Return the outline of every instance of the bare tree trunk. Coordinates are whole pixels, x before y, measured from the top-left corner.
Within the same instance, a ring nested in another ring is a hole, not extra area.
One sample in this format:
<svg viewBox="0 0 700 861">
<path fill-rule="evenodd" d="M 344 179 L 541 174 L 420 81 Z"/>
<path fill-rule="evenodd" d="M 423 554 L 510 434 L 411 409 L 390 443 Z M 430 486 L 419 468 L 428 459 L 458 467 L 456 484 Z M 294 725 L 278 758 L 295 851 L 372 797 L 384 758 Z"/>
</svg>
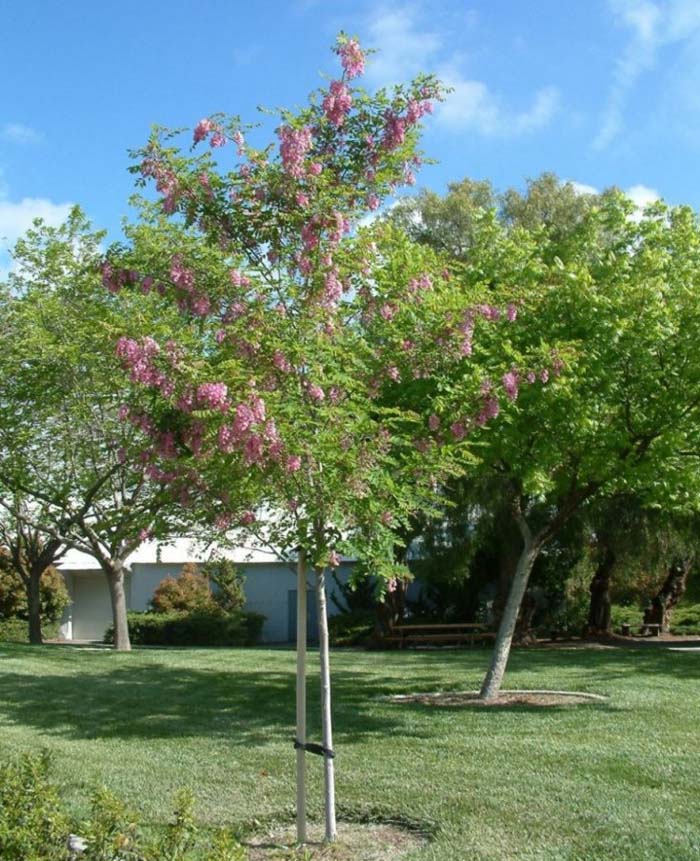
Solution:
<svg viewBox="0 0 700 861">
<path fill-rule="evenodd" d="M 328 626 L 325 587 L 325 573 L 323 569 L 316 569 L 316 590 L 317 594 L 321 695 L 322 721 L 322 745 L 324 749 L 324 783 L 325 805 L 325 842 L 334 842 L 337 836 L 335 805 L 335 784 L 333 750 L 331 700 L 331 691 Z"/>
<path fill-rule="evenodd" d="M 480 691 L 480 698 L 486 700 L 494 699 L 498 696 L 507 664 L 520 609 L 527 586 L 530 574 L 541 548 L 540 544 L 533 541 L 531 533 L 522 516 L 519 521 L 523 537 L 523 546 L 506 604 L 499 626 L 491 662 Z"/>
<path fill-rule="evenodd" d="M 40 583 L 42 571 L 38 571 L 31 569 L 25 583 L 27 595 L 28 619 L 28 626 L 29 642 L 34 645 L 41 645 L 43 642 L 41 626 L 41 602 Z"/>
<path fill-rule="evenodd" d="M 675 560 L 669 567 L 666 579 L 658 592 L 654 597 L 644 615 L 644 624 L 659 624 L 661 632 L 668 633 L 670 629 L 671 612 L 680 600 L 686 589 L 687 579 L 691 566 L 691 560 Z"/>
<path fill-rule="evenodd" d="M 307 637 L 307 596 L 306 563 L 304 552 L 299 550 L 297 565 L 297 641 L 296 645 L 297 655 L 296 678 L 296 738 L 297 742 L 296 757 L 296 816 L 297 844 L 306 843 L 306 766 L 304 746 L 306 742 L 306 659 Z"/>
<path fill-rule="evenodd" d="M 611 621 L 610 578 L 616 561 L 615 555 L 610 546 L 606 545 L 603 556 L 599 562 L 589 588 L 591 596 L 587 629 L 587 634 L 600 635 L 610 634 L 612 630 Z"/>
<path fill-rule="evenodd" d="M 118 560 L 102 565 L 107 577 L 111 597 L 115 649 L 119 651 L 131 651 L 131 646 L 128 629 L 125 588 L 125 569 L 123 563 Z"/>
</svg>

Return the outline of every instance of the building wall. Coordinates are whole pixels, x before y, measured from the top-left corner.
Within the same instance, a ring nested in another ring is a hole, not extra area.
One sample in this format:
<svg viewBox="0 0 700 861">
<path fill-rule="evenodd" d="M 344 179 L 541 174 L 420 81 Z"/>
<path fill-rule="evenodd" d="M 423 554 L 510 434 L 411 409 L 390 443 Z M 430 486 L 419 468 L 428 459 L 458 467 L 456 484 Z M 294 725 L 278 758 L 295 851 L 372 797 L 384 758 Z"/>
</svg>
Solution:
<svg viewBox="0 0 700 861">
<path fill-rule="evenodd" d="M 246 609 L 263 614 L 266 618 L 260 639 L 266 643 L 280 643 L 293 641 L 296 629 L 296 572 L 285 562 L 242 564 L 240 568 L 245 577 Z M 72 603 L 63 616 L 60 635 L 67 640 L 101 640 L 112 619 L 109 591 L 105 575 L 100 571 L 64 572 Z M 179 575 L 184 563 L 134 563 L 126 584 L 127 606 L 130 610 L 146 611 L 156 586 L 166 577 Z M 333 592 L 338 590 L 329 575 L 326 586 L 328 613 L 332 616 L 339 611 L 332 599 Z M 310 638 L 315 640 L 315 600 L 312 592 L 309 596 L 309 613 L 308 617 Z M 346 582 L 353 566 L 346 563 L 337 571 L 340 582 Z M 314 575 L 310 572 L 308 578 L 309 589 L 314 590 Z"/>
</svg>

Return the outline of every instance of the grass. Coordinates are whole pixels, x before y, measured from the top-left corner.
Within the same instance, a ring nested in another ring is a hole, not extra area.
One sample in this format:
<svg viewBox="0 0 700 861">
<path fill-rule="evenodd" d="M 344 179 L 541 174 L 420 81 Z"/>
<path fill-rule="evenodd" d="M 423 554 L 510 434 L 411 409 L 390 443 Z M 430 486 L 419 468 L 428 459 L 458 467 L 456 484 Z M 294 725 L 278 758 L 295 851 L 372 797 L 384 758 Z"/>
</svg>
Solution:
<svg viewBox="0 0 700 861">
<path fill-rule="evenodd" d="M 338 652 L 333 657 L 338 790 L 341 815 L 351 819 L 401 817 L 433 829 L 434 840 L 410 858 L 458 861 L 468 858 L 528 861 L 700 859 L 700 738 L 696 729 L 700 705 L 700 652 L 670 652 L 661 648 L 519 650 L 512 655 L 507 687 L 582 690 L 610 696 L 606 704 L 555 708 L 446 708 L 381 701 L 378 695 L 476 687 L 487 663 L 487 651 L 383 653 Z M 51 749 L 64 790 L 76 808 L 84 804 L 88 789 L 101 782 L 143 809 L 146 819 L 161 821 L 168 815 L 173 792 L 186 785 L 198 798 L 197 816 L 204 822 L 234 824 L 289 820 L 293 814 L 294 653 L 274 650 L 142 650 L 127 654 L 70 648 L 0 645 L 0 756 L 43 747 Z M 309 757 L 312 814 L 320 815 L 321 761 Z M 318 687 L 314 679 L 310 691 L 311 737 L 318 740 Z"/>
</svg>

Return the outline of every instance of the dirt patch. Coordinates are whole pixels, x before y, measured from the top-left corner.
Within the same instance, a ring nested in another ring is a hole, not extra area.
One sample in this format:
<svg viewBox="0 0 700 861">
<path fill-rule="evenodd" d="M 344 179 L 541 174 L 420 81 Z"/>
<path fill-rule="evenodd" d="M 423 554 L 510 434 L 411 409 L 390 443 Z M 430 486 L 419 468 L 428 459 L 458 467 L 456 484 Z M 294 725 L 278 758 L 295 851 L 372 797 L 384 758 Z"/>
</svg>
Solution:
<svg viewBox="0 0 700 861">
<path fill-rule="evenodd" d="M 309 842 L 302 847 L 295 847 L 296 834 L 293 826 L 274 829 L 264 836 L 256 838 L 247 843 L 250 861 L 319 861 L 394 861 L 400 861 L 410 852 L 427 844 L 428 838 L 416 831 L 389 824 L 376 823 L 368 824 L 339 822 L 338 827 L 338 841 L 332 844 L 323 844 L 323 826 L 310 825 L 308 831 Z"/>
<path fill-rule="evenodd" d="M 495 699 L 486 701 L 479 698 L 479 694 L 475 691 L 418 693 L 385 697 L 388 701 L 399 703 L 417 703 L 425 705 L 440 706 L 502 707 L 517 706 L 556 707 L 599 703 L 606 701 L 606 697 L 600 695 L 581 692 L 534 690 L 513 690 L 501 692 Z"/>
</svg>

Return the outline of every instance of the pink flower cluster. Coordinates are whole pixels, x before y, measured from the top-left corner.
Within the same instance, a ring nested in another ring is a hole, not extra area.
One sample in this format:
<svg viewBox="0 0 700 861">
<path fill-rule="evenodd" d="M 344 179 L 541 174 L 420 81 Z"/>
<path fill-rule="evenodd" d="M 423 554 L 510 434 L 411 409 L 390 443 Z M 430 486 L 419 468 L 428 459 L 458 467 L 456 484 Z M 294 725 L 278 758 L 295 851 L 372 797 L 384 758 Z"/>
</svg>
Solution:
<svg viewBox="0 0 700 861">
<path fill-rule="evenodd" d="M 312 131 L 308 126 L 300 129 L 295 129 L 288 126 L 281 126 L 277 132 L 280 139 L 280 153 L 285 171 L 293 177 L 298 179 L 303 177 L 305 172 L 304 161 L 313 144 Z"/>
<path fill-rule="evenodd" d="M 140 342 L 123 336 L 117 341 L 116 354 L 125 368 L 129 370 L 130 380 L 147 386 L 160 389 L 164 397 L 169 397 L 173 391 L 173 385 L 164 372 L 160 370 L 154 360 L 160 354 L 160 348 L 156 341 L 149 337 L 144 337 Z"/>
<path fill-rule="evenodd" d="M 193 141 L 196 144 L 207 138 L 211 133 L 210 146 L 214 148 L 225 146 L 226 139 L 222 131 L 219 126 L 208 118 L 204 118 L 198 122 L 194 130 Z"/>
<path fill-rule="evenodd" d="M 173 282 L 182 292 L 178 300 L 178 305 L 182 311 L 188 310 L 196 316 L 203 317 L 207 316 L 211 310 L 211 301 L 205 294 L 195 289 L 195 272 L 184 265 L 181 255 L 177 254 L 172 257 L 170 275 Z"/>
<path fill-rule="evenodd" d="M 329 90 L 323 100 L 322 105 L 323 110 L 328 120 L 339 129 L 344 123 L 345 117 L 350 111 L 353 103 L 353 99 L 347 86 L 343 81 L 332 81 Z"/>
<path fill-rule="evenodd" d="M 248 403 L 240 403 L 235 407 L 233 422 L 220 427 L 218 433 L 218 446 L 220 451 L 227 454 L 240 449 L 246 465 L 262 464 L 267 459 L 278 461 L 283 453 L 283 445 L 273 419 L 266 419 L 265 402 L 257 395 L 253 395 Z"/>
<path fill-rule="evenodd" d="M 363 74 L 365 69 L 365 56 L 357 40 L 350 39 L 338 45 L 337 52 L 340 57 L 342 66 L 348 79 L 352 79 Z"/>
<path fill-rule="evenodd" d="M 145 158 L 140 167 L 140 171 L 144 177 L 149 177 L 154 179 L 156 183 L 156 190 L 163 195 L 163 211 L 167 214 L 171 214 L 175 211 L 180 195 L 180 190 L 178 180 L 176 174 L 156 158 Z"/>
<path fill-rule="evenodd" d="M 228 390 L 225 383 L 221 382 L 217 383 L 204 383 L 197 387 L 197 400 L 200 406 L 209 409 L 217 410 L 221 412 L 225 412 L 230 408 L 230 403 L 227 398 Z"/>
</svg>

